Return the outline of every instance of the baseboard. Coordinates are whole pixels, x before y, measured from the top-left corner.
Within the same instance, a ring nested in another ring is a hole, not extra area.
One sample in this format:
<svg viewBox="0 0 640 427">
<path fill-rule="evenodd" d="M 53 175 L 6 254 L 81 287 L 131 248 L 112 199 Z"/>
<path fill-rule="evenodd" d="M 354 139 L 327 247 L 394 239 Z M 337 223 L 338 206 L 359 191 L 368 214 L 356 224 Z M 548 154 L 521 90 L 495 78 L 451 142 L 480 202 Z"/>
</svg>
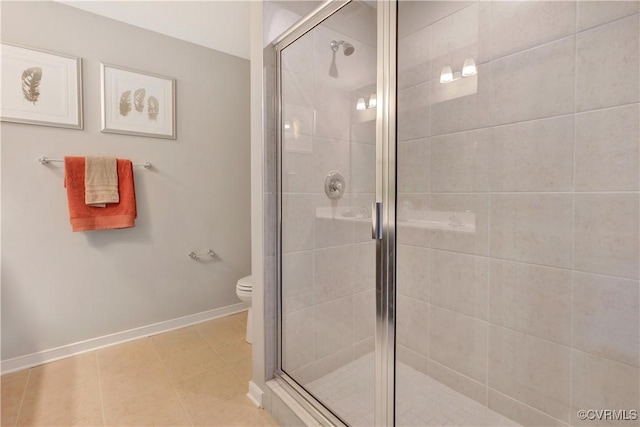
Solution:
<svg viewBox="0 0 640 427">
<path fill-rule="evenodd" d="M 83 353 L 141 338 L 199 323 L 216 318 L 247 310 L 248 306 L 245 302 L 236 304 L 186 316 L 141 327 L 91 339 L 6 360 L 0 362 L 0 372 L 4 374 L 28 368 Z"/>
<path fill-rule="evenodd" d="M 249 381 L 249 390 L 247 395 L 252 402 L 259 408 L 263 408 L 263 395 L 264 393 L 261 388 L 256 385 L 253 381 Z"/>
</svg>

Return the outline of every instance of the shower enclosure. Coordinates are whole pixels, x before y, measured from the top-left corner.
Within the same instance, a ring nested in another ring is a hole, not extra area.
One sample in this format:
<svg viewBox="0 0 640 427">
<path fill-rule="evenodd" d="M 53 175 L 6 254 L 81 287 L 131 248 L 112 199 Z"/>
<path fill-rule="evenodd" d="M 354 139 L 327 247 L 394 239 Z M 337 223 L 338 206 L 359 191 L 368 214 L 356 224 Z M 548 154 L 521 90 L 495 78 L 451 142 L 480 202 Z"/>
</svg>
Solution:
<svg viewBox="0 0 640 427">
<path fill-rule="evenodd" d="M 266 237 L 277 293 L 277 375 L 293 396 L 322 423 L 356 425 L 440 426 L 557 425 L 639 425 L 640 387 L 640 272 L 640 34 L 638 1 L 354 1 L 329 1 L 302 19 L 266 49 L 267 115 L 267 212 L 273 212 Z"/>
</svg>

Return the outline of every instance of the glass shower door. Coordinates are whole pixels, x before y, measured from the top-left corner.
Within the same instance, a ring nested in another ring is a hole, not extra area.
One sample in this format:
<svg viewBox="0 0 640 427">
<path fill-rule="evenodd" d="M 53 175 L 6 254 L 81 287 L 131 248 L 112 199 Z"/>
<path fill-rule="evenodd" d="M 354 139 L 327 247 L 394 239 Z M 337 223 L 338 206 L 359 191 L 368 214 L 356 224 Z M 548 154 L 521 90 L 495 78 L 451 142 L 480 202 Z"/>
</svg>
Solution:
<svg viewBox="0 0 640 427">
<path fill-rule="evenodd" d="M 280 51 L 280 94 L 281 98 L 280 161 L 281 231 L 280 242 L 281 272 L 281 370 L 345 422 L 354 425 L 372 425 L 374 409 L 374 357 L 376 261 L 375 244 L 371 237 L 371 203 L 375 200 L 376 136 L 376 9 L 364 1 L 352 1 Z"/>
<path fill-rule="evenodd" d="M 398 3 L 398 120 L 396 425 L 467 426 L 530 425 L 638 425 L 639 385 L 639 285 L 640 235 L 638 142 L 640 138 L 639 5 L 637 1 L 610 2 L 604 1 L 404 1 Z"/>
</svg>

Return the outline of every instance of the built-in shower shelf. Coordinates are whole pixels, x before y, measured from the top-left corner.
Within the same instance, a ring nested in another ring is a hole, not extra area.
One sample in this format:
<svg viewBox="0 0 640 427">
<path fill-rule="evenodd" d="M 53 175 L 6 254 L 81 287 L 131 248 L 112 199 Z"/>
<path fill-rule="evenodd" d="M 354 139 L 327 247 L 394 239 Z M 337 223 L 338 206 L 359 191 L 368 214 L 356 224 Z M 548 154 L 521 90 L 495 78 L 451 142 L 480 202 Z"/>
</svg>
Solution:
<svg viewBox="0 0 640 427">
<path fill-rule="evenodd" d="M 425 211 L 413 210 L 411 211 L 400 211 L 398 215 L 399 219 L 396 224 L 398 227 L 450 231 L 462 233 L 475 233 L 475 214 L 471 212 L 437 211 Z M 370 212 L 363 208 L 353 207 L 317 207 L 315 218 L 371 224 L 371 219 Z"/>
</svg>

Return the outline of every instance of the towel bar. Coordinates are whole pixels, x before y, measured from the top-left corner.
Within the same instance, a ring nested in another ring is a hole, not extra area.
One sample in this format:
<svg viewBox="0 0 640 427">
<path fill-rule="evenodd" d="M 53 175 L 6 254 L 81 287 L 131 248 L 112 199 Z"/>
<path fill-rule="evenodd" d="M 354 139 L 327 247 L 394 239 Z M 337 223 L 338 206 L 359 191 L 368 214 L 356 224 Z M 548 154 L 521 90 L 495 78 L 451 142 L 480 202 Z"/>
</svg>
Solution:
<svg viewBox="0 0 640 427">
<path fill-rule="evenodd" d="M 212 257 L 215 257 L 216 255 L 214 251 L 210 249 L 205 253 L 199 254 L 197 254 L 194 252 L 193 251 L 188 254 L 189 257 L 195 260 L 198 259 L 203 256 L 208 255 Z"/>
<path fill-rule="evenodd" d="M 43 165 L 45 165 L 51 162 L 64 162 L 64 160 L 62 159 L 50 159 L 46 156 L 38 157 L 38 161 Z M 145 168 L 146 169 L 150 169 L 152 168 L 152 164 L 148 162 L 147 162 L 143 164 L 132 164 L 135 166 L 141 166 Z"/>
</svg>

